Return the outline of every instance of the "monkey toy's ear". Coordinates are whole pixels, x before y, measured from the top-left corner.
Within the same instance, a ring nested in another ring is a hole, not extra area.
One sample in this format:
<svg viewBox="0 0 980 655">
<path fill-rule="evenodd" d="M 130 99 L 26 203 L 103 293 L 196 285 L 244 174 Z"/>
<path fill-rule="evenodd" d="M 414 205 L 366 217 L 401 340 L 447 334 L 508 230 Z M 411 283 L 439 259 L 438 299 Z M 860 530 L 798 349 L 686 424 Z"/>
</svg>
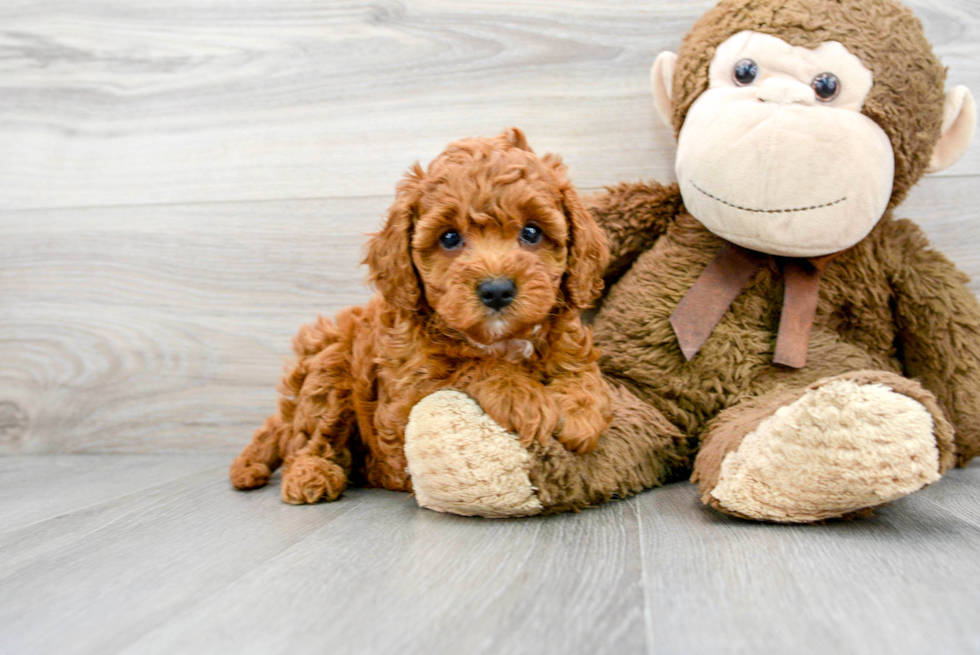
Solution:
<svg viewBox="0 0 980 655">
<path fill-rule="evenodd" d="M 655 107 L 658 114 L 665 125 L 670 129 L 674 130 L 673 119 L 673 76 L 678 56 L 672 52 L 664 51 L 656 59 L 651 70 L 651 81 Z"/>
<path fill-rule="evenodd" d="M 955 164 L 967 150 L 975 135 L 977 118 L 976 104 L 969 89 L 964 86 L 958 86 L 946 93 L 944 108 L 944 117 L 941 136 L 934 149 L 928 172 L 933 173 L 941 171 Z"/>
</svg>

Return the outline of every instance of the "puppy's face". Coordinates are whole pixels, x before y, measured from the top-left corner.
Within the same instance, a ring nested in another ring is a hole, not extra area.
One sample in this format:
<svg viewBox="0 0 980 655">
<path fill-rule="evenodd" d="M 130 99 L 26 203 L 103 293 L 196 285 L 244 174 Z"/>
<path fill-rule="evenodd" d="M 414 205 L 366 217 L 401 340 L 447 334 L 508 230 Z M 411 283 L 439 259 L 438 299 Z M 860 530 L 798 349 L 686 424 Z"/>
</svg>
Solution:
<svg viewBox="0 0 980 655">
<path fill-rule="evenodd" d="M 423 318 L 431 311 L 438 313 L 446 324 L 479 343 L 488 344 L 511 338 L 528 338 L 553 310 L 576 311 L 586 308 L 598 295 L 602 286 L 601 274 L 609 259 L 604 236 L 570 184 L 559 158 L 549 155 L 535 157 L 520 130 L 512 128 L 494 139 L 465 139 L 451 145 L 424 171 L 416 164 L 402 181 L 383 230 L 370 241 L 365 262 L 371 267 L 370 278 L 391 306 L 410 318 Z"/>
<path fill-rule="evenodd" d="M 515 149 L 489 160 L 438 162 L 434 169 L 443 171 L 420 197 L 419 216 L 412 240 L 412 259 L 423 283 L 425 298 L 446 323 L 479 343 L 487 344 L 504 339 L 529 336 L 559 302 L 561 283 L 567 267 L 569 228 L 561 203 L 561 195 L 547 167 L 529 153 Z"/>
</svg>

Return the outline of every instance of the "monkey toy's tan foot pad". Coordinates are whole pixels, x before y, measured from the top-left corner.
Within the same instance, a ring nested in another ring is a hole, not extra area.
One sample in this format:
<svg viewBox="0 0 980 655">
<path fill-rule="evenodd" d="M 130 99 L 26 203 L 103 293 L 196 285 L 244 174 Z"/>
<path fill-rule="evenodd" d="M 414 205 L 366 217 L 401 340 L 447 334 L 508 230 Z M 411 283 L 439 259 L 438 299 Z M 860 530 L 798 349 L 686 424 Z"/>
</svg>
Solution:
<svg viewBox="0 0 980 655">
<path fill-rule="evenodd" d="M 507 431 L 485 414 L 476 401 L 461 392 L 448 390 L 434 393 L 423 399 L 412 409 L 405 437 L 405 452 L 416 498 L 420 506 L 437 511 L 469 516 L 502 517 L 535 515 L 543 509 L 528 476 L 530 456 L 515 434 Z"/>
<path fill-rule="evenodd" d="M 769 521 L 804 523 L 842 516 L 898 499 L 936 481 L 952 461 L 952 431 L 932 396 L 915 382 L 890 373 L 862 372 L 822 380 L 805 389 L 779 393 L 750 404 L 745 412 L 735 408 L 720 416 L 710 432 L 696 462 L 694 479 L 700 482 L 703 501 L 717 509 L 746 518 Z"/>
</svg>

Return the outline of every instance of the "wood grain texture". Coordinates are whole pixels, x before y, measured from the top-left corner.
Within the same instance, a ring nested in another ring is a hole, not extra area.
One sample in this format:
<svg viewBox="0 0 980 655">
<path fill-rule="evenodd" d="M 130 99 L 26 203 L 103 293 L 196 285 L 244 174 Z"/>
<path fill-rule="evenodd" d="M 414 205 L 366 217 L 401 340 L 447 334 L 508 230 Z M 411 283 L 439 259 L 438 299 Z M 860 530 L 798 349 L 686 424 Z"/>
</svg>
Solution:
<svg viewBox="0 0 980 655">
<path fill-rule="evenodd" d="M 651 653 L 730 653 L 867 654 L 975 653 L 980 647 L 977 609 L 980 605 L 980 561 L 976 556 L 980 531 L 975 521 L 980 483 L 980 467 L 974 466 L 926 490 L 878 510 L 874 518 L 807 526 L 783 526 L 736 520 L 700 506 L 694 485 L 676 484 L 638 497 L 637 507 L 644 547 L 643 562 L 652 564 L 644 574 Z M 963 486 L 972 488 L 972 493 L 963 494 Z"/>
<path fill-rule="evenodd" d="M 886 508 L 869 520 L 804 527 L 766 525 L 735 520 L 701 508 L 692 485 L 680 483 L 584 513 L 532 519 L 488 520 L 450 516 L 419 509 L 408 494 L 355 489 L 335 503 L 305 507 L 283 505 L 274 486 L 247 493 L 233 491 L 211 456 L 180 457 L 190 473 L 135 490 L 128 475 L 148 466 L 146 456 L 17 457 L 18 479 L 0 475 L 0 499 L 23 490 L 24 477 L 42 479 L 63 462 L 88 460 L 105 473 L 101 482 L 88 477 L 52 490 L 50 496 L 71 505 L 76 495 L 96 497 L 115 484 L 116 495 L 0 533 L 0 652 L 60 655 L 126 653 L 388 653 L 683 654 L 774 653 L 975 653 L 980 645 L 978 570 L 980 465 L 954 472 L 929 489 Z"/>
<path fill-rule="evenodd" d="M 357 266 L 365 233 L 376 229 L 387 199 L 151 207 L 22 213 L 8 224 L 0 244 L 0 362 L 0 450 L 8 452 L 100 452 L 197 449 L 230 451 L 243 445 L 274 404 L 274 389 L 290 350 L 290 339 L 301 324 L 350 304 L 362 303 L 370 294 L 360 282 L 365 271 Z"/>
<path fill-rule="evenodd" d="M 231 583 L 252 568 L 279 556 L 284 550 L 359 505 L 356 496 L 346 503 L 297 510 L 269 496 L 266 512 L 258 508 L 262 495 L 238 494 L 231 489 L 222 466 L 135 492 L 124 494 L 97 505 L 0 535 L 0 585 L 6 590 L 0 605 L 0 653 L 115 653 L 185 607 L 193 599 L 202 599 Z"/>
<path fill-rule="evenodd" d="M 230 489 L 222 469 L 201 472 L 0 535 L 0 652 L 11 653 L 357 653 L 612 653 L 634 653 L 644 651 L 643 612 L 636 516 L 631 504 L 621 503 L 598 512 L 527 521 L 495 521 L 455 517 L 420 510 L 409 495 L 371 490 L 353 490 L 336 503 L 299 508 L 281 503 L 275 486 L 246 494 Z M 34 470 L 42 469 L 47 457 L 33 458 Z M 0 481 L 0 493 L 17 489 Z"/>
<path fill-rule="evenodd" d="M 649 67 L 661 49 L 676 50 L 684 33 L 714 0 L 542 1 L 455 2 L 448 0 L 322 2 L 261 0 L 207 2 L 146 0 L 9 0 L 0 7 L 0 203 L 0 208 L 66 207 L 387 195 L 401 172 L 415 159 L 429 160 L 449 142 L 463 136 L 492 134 L 511 124 L 526 129 L 535 148 L 563 152 L 579 185 L 596 186 L 641 176 L 666 179 L 672 172 L 673 136 L 655 118 L 648 85 Z M 949 82 L 980 90 L 980 6 L 973 0 L 911 1 L 950 72 Z M 980 174 L 980 151 L 974 149 L 949 174 Z"/>
<path fill-rule="evenodd" d="M 205 469 L 227 466 L 227 458 L 219 455 L 209 456 L 195 455 L 181 456 L 139 455 L 127 457 L 62 455 L 46 457 L 42 460 L 30 457 L 0 457 L 0 488 L 7 490 L 0 497 L 0 535 L 30 525 L 76 512 L 123 495 L 132 494 Z"/>
<path fill-rule="evenodd" d="M 379 499 L 377 492 L 366 491 L 365 503 L 322 531 L 314 534 L 270 564 L 256 570 L 127 647 L 125 653 L 222 652 L 265 653 L 279 649 L 312 655 L 331 648 L 356 653 L 592 653 L 635 653 L 644 651 L 642 592 L 640 588 L 636 517 L 631 506 L 624 504 L 599 512 L 518 523 L 507 521 L 475 520 L 426 512 L 394 495 Z"/>
</svg>

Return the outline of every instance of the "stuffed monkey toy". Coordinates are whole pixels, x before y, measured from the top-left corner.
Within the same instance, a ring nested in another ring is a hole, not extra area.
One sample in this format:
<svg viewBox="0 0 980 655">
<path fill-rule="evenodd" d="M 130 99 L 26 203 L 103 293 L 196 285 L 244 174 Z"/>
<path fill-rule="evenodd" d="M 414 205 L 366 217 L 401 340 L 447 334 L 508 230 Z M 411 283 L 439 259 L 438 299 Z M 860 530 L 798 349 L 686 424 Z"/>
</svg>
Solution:
<svg viewBox="0 0 980 655">
<path fill-rule="evenodd" d="M 963 86 L 945 93 L 945 72 L 912 12 L 892 0 L 724 0 L 698 20 L 677 54 L 663 53 L 651 71 L 656 110 L 678 137 L 675 184 L 622 184 L 593 199 L 592 211 L 609 237 L 613 260 L 605 276 L 609 290 L 593 325 L 603 371 L 614 390 L 614 421 L 588 456 L 574 456 L 555 444 L 523 449 L 467 398 L 450 390 L 428 397 L 413 409 L 406 448 L 415 491 L 422 506 L 464 514 L 521 515 L 581 508 L 690 475 L 706 504 L 737 517 L 776 522 L 810 522 L 857 514 L 917 491 L 980 453 L 980 308 L 963 274 L 929 244 L 919 227 L 892 214 L 921 176 L 953 165 L 967 149 L 976 127 L 974 99 Z M 489 460 L 487 443 L 508 441 L 514 457 Z"/>
</svg>

